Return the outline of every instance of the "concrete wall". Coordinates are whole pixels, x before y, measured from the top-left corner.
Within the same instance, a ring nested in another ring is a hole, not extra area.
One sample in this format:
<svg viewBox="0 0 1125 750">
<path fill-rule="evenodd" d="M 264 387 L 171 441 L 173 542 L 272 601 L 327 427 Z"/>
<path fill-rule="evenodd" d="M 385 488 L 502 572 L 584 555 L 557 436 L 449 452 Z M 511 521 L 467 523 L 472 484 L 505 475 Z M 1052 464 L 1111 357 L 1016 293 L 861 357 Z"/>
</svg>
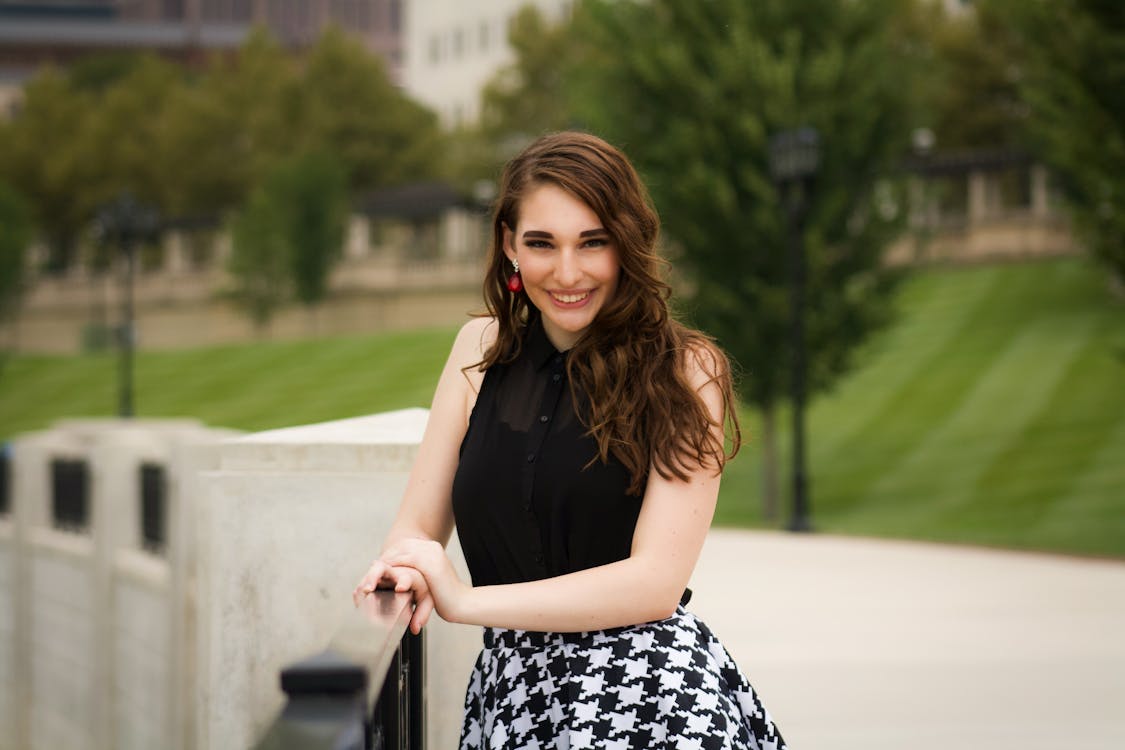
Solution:
<svg viewBox="0 0 1125 750">
<path fill-rule="evenodd" d="M 233 433 L 225 430 L 209 430 L 190 420 L 153 421 L 72 420 L 15 440 L 12 453 L 12 514 L 0 521 L 0 628 L 0 748 L 186 748 L 182 707 L 191 657 L 180 621 L 188 595 L 183 536 L 172 536 L 184 507 L 180 483 L 186 455 L 198 446 Z M 54 458 L 85 459 L 89 468 L 88 523 L 80 528 L 57 528 L 52 514 L 50 464 Z M 145 462 L 167 466 L 166 514 L 169 539 L 162 550 L 146 550 L 141 543 L 139 468 Z"/>
<path fill-rule="evenodd" d="M 181 269 L 139 274 L 135 286 L 137 338 L 140 348 L 181 348 L 274 339 L 290 339 L 319 334 L 355 334 L 462 323 L 469 312 L 483 309 L 481 290 L 483 276 L 482 261 L 471 255 L 457 259 L 409 263 L 363 258 L 343 262 L 334 275 L 333 294 L 311 314 L 297 304 L 282 307 L 264 332 L 256 330 L 249 318 L 221 296 L 228 283 L 222 271 Z M 116 276 L 91 277 L 78 270 L 68 276 L 39 279 L 31 290 L 17 320 L 3 332 L 5 343 L 21 352 L 70 353 L 82 350 L 84 329 L 93 323 L 111 327 L 121 322 L 121 282 Z"/>
<path fill-rule="evenodd" d="M 71 420 L 13 441 L 13 513 L 0 517 L 0 750 L 51 748 L 214 750 L 250 747 L 281 706 L 280 668 L 324 649 L 352 606 L 349 593 L 380 548 L 396 512 L 427 416 L 426 410 L 417 409 L 236 437 L 231 431 L 206 429 L 191 421 Z M 435 616 L 426 631 L 430 747 L 455 747 L 467 679 L 480 645 L 479 629 L 448 625 Z M 89 523 L 77 528 L 58 528 L 53 519 L 50 463 L 58 457 L 85 459 L 89 468 Z M 168 466 L 165 544 L 161 548 L 143 544 L 138 475 L 145 462 Z M 451 552 L 467 578 L 455 538 Z"/>
<path fill-rule="evenodd" d="M 324 649 L 351 606 L 351 590 L 378 551 L 395 516 L 427 417 L 426 410 L 414 409 L 366 417 L 258 433 L 219 444 L 213 468 L 199 474 L 198 535 L 199 657 L 195 696 L 197 704 L 195 747 L 212 750 L 245 747 L 260 735 L 284 702 L 277 678 L 281 667 Z M 465 686 L 480 643 L 479 629 L 448 625 L 435 618 L 426 631 L 430 748 L 455 747 Z M 455 539 L 450 548 L 466 576 Z"/>
</svg>

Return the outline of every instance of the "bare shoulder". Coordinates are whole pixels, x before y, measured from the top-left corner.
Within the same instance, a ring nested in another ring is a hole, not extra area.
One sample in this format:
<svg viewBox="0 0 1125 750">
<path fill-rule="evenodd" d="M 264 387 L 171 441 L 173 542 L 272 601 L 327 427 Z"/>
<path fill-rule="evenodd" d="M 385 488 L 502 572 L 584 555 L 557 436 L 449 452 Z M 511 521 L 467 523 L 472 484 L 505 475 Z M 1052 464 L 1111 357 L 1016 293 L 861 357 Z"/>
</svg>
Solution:
<svg viewBox="0 0 1125 750">
<path fill-rule="evenodd" d="M 730 363 L 726 355 L 718 346 L 708 339 L 701 337 L 689 342 L 684 349 L 681 364 L 685 378 L 698 390 L 709 384 L 727 377 L 730 372 Z"/>
<path fill-rule="evenodd" d="M 480 361 L 486 352 L 496 340 L 498 327 L 494 318 L 488 317 L 476 317 L 464 324 L 457 335 L 451 354 L 451 363 L 460 368 L 466 368 Z"/>
<path fill-rule="evenodd" d="M 471 320 L 462 327 L 456 338 L 446 368 L 458 370 L 463 376 L 460 381 L 468 384 L 471 393 L 470 402 L 475 401 L 475 394 L 479 391 L 484 375 L 483 371 L 473 366 L 482 361 L 485 354 L 497 339 L 498 325 L 493 317 L 478 317 Z"/>
</svg>

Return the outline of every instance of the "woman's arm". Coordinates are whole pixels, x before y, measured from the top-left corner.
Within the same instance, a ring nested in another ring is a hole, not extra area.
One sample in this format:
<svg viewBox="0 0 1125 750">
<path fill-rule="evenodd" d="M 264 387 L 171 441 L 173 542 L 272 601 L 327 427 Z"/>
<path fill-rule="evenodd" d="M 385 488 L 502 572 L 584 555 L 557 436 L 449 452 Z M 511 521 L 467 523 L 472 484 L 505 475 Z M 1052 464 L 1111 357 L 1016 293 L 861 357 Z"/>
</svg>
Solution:
<svg viewBox="0 0 1125 750">
<path fill-rule="evenodd" d="M 383 559 L 393 564 L 414 567 L 424 575 L 440 616 L 450 621 L 527 630 L 569 632 L 602 629 L 662 619 L 673 613 L 694 568 L 713 517 L 721 477 L 713 466 L 699 466 L 686 481 L 665 478 L 651 470 L 634 535 L 629 559 L 557 577 L 525 583 L 472 588 L 460 581 L 439 544 L 407 539 L 388 547 Z M 716 358 L 688 356 L 689 377 L 708 405 L 717 432 L 721 432 L 722 395 L 712 380 Z"/>
<path fill-rule="evenodd" d="M 458 461 L 458 453 L 483 376 L 480 371 L 461 369 L 480 360 L 484 351 L 495 339 L 495 329 L 490 318 L 476 318 L 464 325 L 456 338 L 437 385 L 425 431 L 409 476 L 404 495 L 394 522 L 382 545 L 385 551 L 404 540 L 432 540 L 444 545 L 449 539 L 454 524 L 450 492 Z M 353 593 L 355 600 L 381 586 L 394 586 L 400 578 L 381 557 L 374 562 Z"/>
</svg>

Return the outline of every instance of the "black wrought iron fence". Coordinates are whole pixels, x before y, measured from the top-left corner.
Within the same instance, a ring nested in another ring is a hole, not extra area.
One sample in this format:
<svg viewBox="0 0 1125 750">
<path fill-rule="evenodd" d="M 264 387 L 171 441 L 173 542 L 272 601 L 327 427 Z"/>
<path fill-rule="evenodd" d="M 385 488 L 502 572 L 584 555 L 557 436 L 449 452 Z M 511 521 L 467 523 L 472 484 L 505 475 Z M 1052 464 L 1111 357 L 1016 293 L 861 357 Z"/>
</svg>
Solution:
<svg viewBox="0 0 1125 750">
<path fill-rule="evenodd" d="M 334 636 L 326 650 L 282 669 L 280 683 L 287 697 L 286 704 L 256 746 L 256 750 L 422 750 L 424 746 L 424 657 L 421 636 L 414 636 L 407 628 L 412 609 L 410 595 L 381 591 L 369 596 Z"/>
</svg>

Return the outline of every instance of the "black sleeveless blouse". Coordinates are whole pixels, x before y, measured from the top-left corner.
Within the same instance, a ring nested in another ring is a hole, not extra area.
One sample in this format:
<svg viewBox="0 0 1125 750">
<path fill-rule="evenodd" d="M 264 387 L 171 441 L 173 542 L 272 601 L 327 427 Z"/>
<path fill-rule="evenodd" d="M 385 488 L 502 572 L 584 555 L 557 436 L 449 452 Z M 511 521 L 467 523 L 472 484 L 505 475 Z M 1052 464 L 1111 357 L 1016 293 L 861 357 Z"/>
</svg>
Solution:
<svg viewBox="0 0 1125 750">
<path fill-rule="evenodd" d="M 642 497 L 628 494 L 629 472 L 611 455 L 609 462 L 596 461 L 597 446 L 578 419 L 566 372 L 566 355 L 553 348 L 537 317 L 528 324 L 519 356 L 510 364 L 493 366 L 485 374 L 460 450 L 460 460 L 453 483 L 452 502 L 459 539 L 474 585 L 517 583 L 557 576 L 628 558 Z"/>
</svg>

